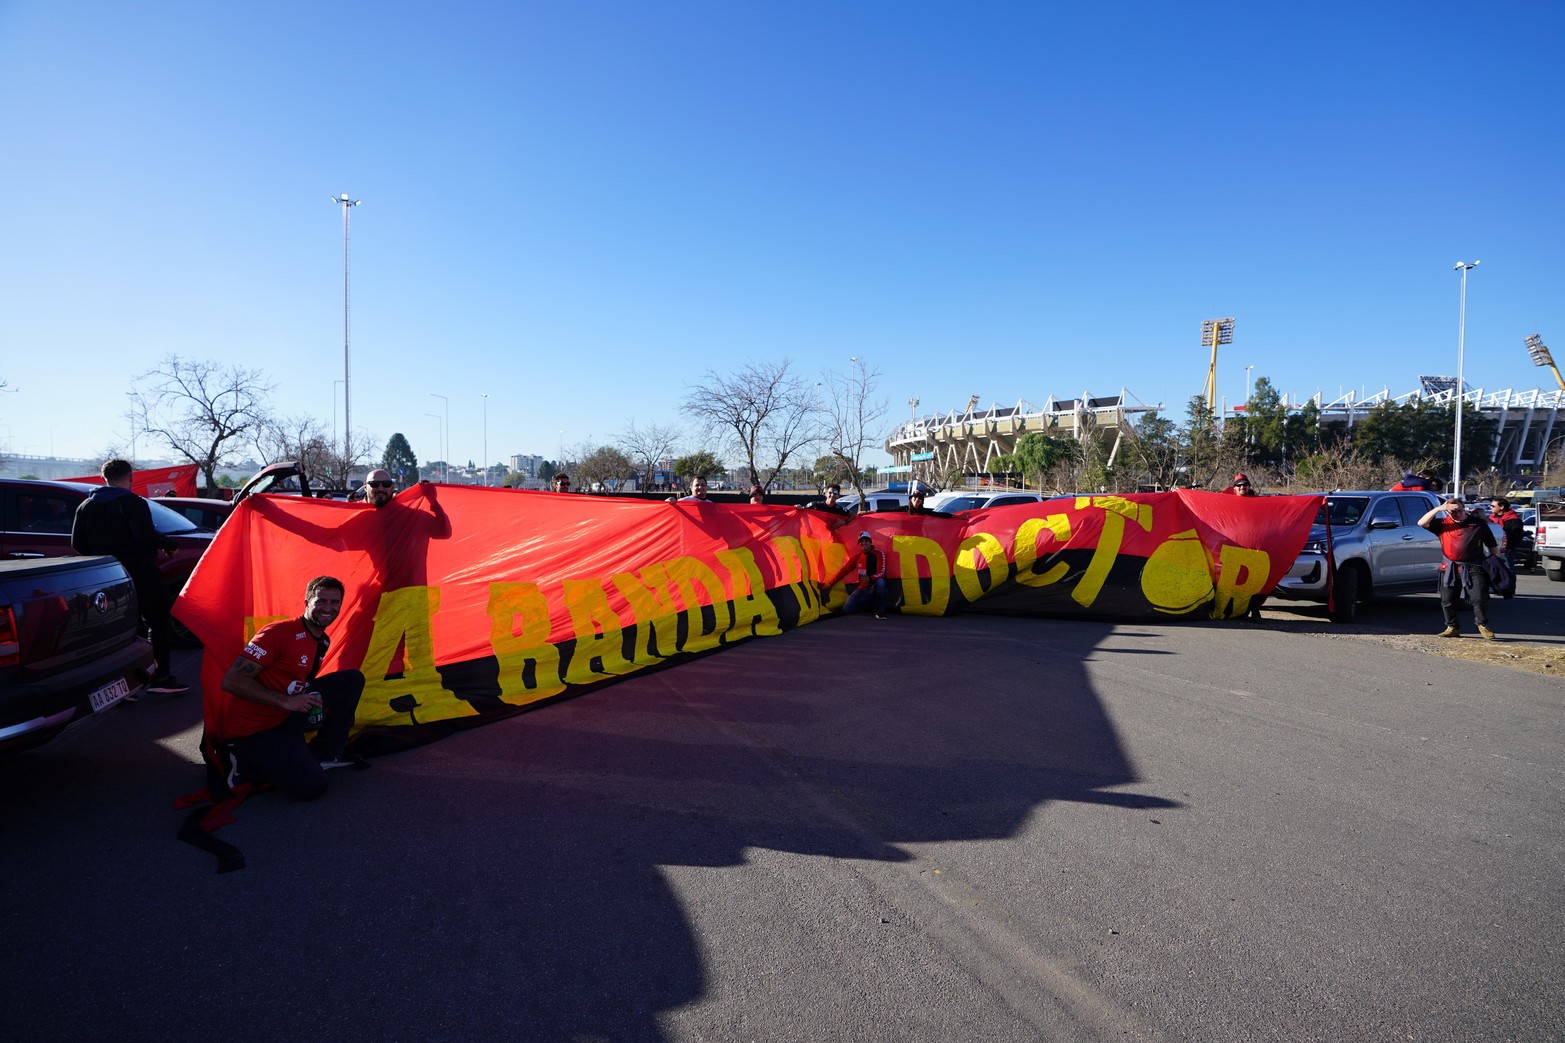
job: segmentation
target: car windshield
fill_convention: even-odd
[[[200,527],[178,512],[149,498],[148,502],[154,526],[161,533],[174,534],[199,531]]]
[[[1326,504],[1318,511],[1314,525],[1325,525],[1329,523],[1333,527],[1347,527],[1357,524],[1367,508],[1370,501],[1368,497],[1329,497]]]

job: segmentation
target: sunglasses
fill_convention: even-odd
[[[390,481],[370,481],[365,484],[372,488],[390,488],[394,487],[394,482]]]

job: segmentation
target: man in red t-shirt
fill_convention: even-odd
[[[1487,548],[1492,551],[1497,546],[1494,536],[1484,518],[1468,513],[1461,499],[1454,498],[1429,510],[1417,523],[1439,536],[1444,557],[1439,584],[1441,603],[1446,626],[1439,637],[1460,637],[1456,607],[1460,591],[1465,589],[1472,604],[1475,622],[1480,636],[1487,640],[1495,640],[1495,632],[1488,626],[1489,580],[1483,564]]]
[[[329,645],[326,629],[342,611],[344,585],[334,577],[320,576],[308,582],[303,616],[262,627],[244,648],[224,676],[220,690],[205,696],[206,743],[231,790],[239,778],[252,783],[267,782],[296,799],[315,799],[328,788],[324,769],[349,766],[367,768],[369,763],[343,751],[365,682],[359,670],[343,670],[316,676]],[[316,732],[314,740],[306,742],[307,731]]]

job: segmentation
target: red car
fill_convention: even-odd
[[[75,510],[95,486],[83,483],[0,478],[0,559],[27,559],[73,555],[70,537]],[[154,500],[149,501],[154,527],[173,538],[179,547],[172,558],[159,557],[160,568],[172,594],[177,594],[212,540],[214,532],[199,528],[187,518]],[[197,647],[199,643],[175,617],[173,621],[175,640],[184,647]]]

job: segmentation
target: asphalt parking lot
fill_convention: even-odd
[[[1267,606],[1268,623],[1140,625],[982,617],[832,620],[633,679],[577,700],[378,760],[373,771],[334,773],[332,792],[312,806],[258,797],[220,835],[244,849],[250,868],[218,876],[208,855],[175,841],[174,795],[197,786],[198,701],[191,695],[114,709],[42,749],[0,762],[4,822],[0,1034],[9,1039],[255,1039],[798,1040],[1107,1039],[1534,1040],[1564,1038],[1565,684],[1543,673],[1441,658],[1385,640],[1434,641],[1439,606],[1422,596],[1371,609],[1350,636],[1315,610]],[[1522,596],[1495,609],[1504,644],[1565,647],[1565,585],[1524,576]]]

